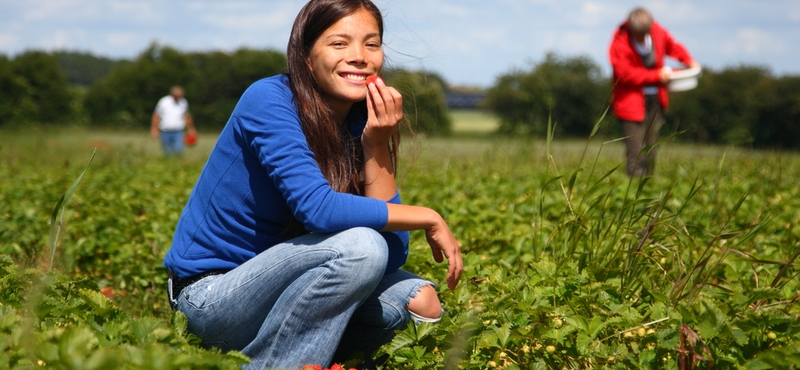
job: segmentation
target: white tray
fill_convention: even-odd
[[[684,91],[694,89],[698,83],[697,77],[701,74],[701,68],[685,68],[687,69],[676,70],[672,72],[667,87],[669,91]]]

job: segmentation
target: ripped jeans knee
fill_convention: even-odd
[[[411,318],[417,326],[424,322],[429,323],[439,323],[442,319],[443,314],[444,316],[444,310],[442,310],[442,312],[438,317],[434,318],[423,317],[423,316],[417,314],[412,311],[409,310],[409,315],[410,313]]]

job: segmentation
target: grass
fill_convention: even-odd
[[[457,109],[449,111],[453,120],[453,131],[457,134],[490,134],[496,130],[499,126],[499,121],[497,117],[487,111],[475,109]]]

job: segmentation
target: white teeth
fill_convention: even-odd
[[[365,80],[366,78],[366,76],[362,75],[357,75],[347,74],[343,76],[345,77],[343,78],[354,80]]]

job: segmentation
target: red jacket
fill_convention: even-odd
[[[645,85],[658,84],[658,95],[662,106],[666,111],[669,102],[668,93],[665,84],[660,83],[659,70],[663,67],[665,54],[687,65],[694,60],[683,45],[673,39],[671,35],[657,22],[653,22],[650,33],[656,55],[655,68],[650,70],[646,68],[642,59],[633,46],[629,34],[627,20],[615,32],[609,51],[609,56],[613,69],[612,83],[614,88],[611,108],[619,119],[638,122],[643,121],[645,116],[645,102],[642,90]]]

